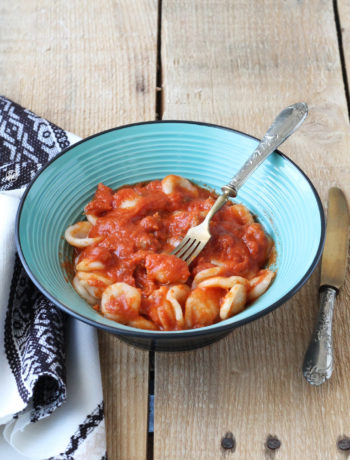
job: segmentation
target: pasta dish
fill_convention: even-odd
[[[210,222],[211,239],[190,266],[170,253],[182,240],[189,228],[201,223],[217,197],[214,192],[202,188],[179,176],[169,175],[163,179],[124,187],[116,191],[100,183],[93,199],[84,209],[86,219],[67,228],[65,235],[66,241],[75,248],[74,263],[75,275],[72,283],[78,294],[105,317],[123,324],[142,329],[170,331],[204,327],[229,318],[239,313],[267,290],[274,278],[275,272],[267,268],[272,252],[273,242],[245,206],[228,201]]]

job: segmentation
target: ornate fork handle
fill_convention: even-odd
[[[243,166],[227,185],[223,186],[222,190],[232,197],[236,196],[238,190],[246,180],[265,159],[280,145],[302,124],[308,113],[308,106],[304,103],[296,103],[285,108],[276,118],[256,148]]]
[[[286,108],[279,114],[255,150],[243,166],[228,184],[221,188],[223,192],[216,200],[202,223],[189,229],[185,236],[182,240],[171,253],[185,261],[189,265],[199,254],[205,246],[211,237],[209,225],[210,221],[216,212],[218,212],[230,197],[235,197],[239,188],[250,175],[265,159],[272,152],[298,128],[307,116],[308,110],[306,103],[297,103]]]
[[[337,290],[331,287],[323,287],[320,292],[320,310],[316,326],[314,331],[307,351],[305,357],[303,367],[303,374],[305,378],[310,384],[319,385],[323,383],[330,378],[333,370],[332,334],[332,322],[334,306]]]
[[[306,103],[296,103],[285,108],[276,118],[256,148],[242,167],[226,186],[222,187],[223,194],[219,196],[208,213],[203,223],[208,225],[214,214],[219,211],[226,202],[229,197],[235,197],[238,190],[246,180],[264,160],[296,130],[304,121],[308,113],[308,108]]]

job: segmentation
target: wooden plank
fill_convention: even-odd
[[[0,46],[1,60],[0,73],[1,89],[4,94],[61,126],[83,137],[122,124],[155,119],[155,95],[157,28],[157,0],[107,0],[102,3],[91,0],[61,0],[57,1],[43,0],[14,1],[6,0],[2,3],[1,14]]]
[[[332,1],[310,0],[306,2],[291,0],[284,1],[224,0],[162,0],[162,53],[164,97],[164,118],[199,120],[227,125],[257,136],[263,135],[269,123],[280,110],[290,103],[305,100],[310,106],[310,117],[297,134],[286,142],[282,149],[306,171],[324,200],[331,185],[343,187],[350,202],[349,127]],[[237,443],[232,458],[245,459],[344,459],[348,454],[337,449],[337,441],[345,435],[349,436],[350,388],[347,371],[350,361],[349,309],[350,279],[348,272],[346,286],[339,297],[335,314],[335,368],[332,380],[319,388],[312,387],[302,378],[301,367],[318,308],[317,299],[318,271],[293,299],[274,312],[233,332],[229,337],[207,348],[185,353],[156,355],[155,387],[156,391],[154,453],[154,460],[203,460],[228,458],[233,451],[221,449],[221,439],[231,431]],[[269,435],[278,437],[282,447],[274,451],[265,446]]]
[[[119,460],[145,460],[147,456],[148,403],[148,352],[136,349],[122,342],[111,334],[99,332],[100,353],[105,405],[105,413],[107,429],[107,448],[108,458]]]
[[[0,77],[2,93],[65,128],[83,137],[118,125],[155,118],[156,51],[157,43],[157,0],[108,0],[102,3],[91,0],[77,1],[7,0],[2,3],[0,21]],[[109,334],[100,333],[100,346],[108,440],[108,455],[110,459],[144,460],[146,453],[148,378],[148,353],[136,350],[124,344]]]
[[[337,13],[339,18],[339,23],[342,45],[346,77],[349,81],[350,75],[350,3],[345,0],[336,0]],[[350,99],[350,94],[347,95]],[[349,93],[349,88],[347,88],[348,92]]]

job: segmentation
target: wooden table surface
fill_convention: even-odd
[[[350,68],[350,2],[346,0],[94,0],[3,0],[0,11],[0,91],[6,96],[82,137],[119,125],[158,118],[196,120],[221,124],[261,137],[276,114],[286,105],[299,101],[308,102],[310,114],[300,131],[283,145],[282,150],[304,170],[316,187],[325,206],[328,188],[336,184],[350,197],[349,85],[347,76]],[[304,287],[286,304],[269,315],[236,330],[218,343],[192,352],[154,355],[132,348],[107,333],[99,333],[106,416],[109,460],[296,459],[349,459],[350,451],[339,449],[350,446],[346,441],[350,435],[350,275],[338,299],[334,321],[335,370],[331,380],[319,388],[309,386],[302,377],[301,366],[318,308],[318,268]],[[149,382],[154,373],[154,437],[147,434]],[[281,442],[276,450],[268,441],[273,436]],[[234,443],[233,449],[223,449],[221,440],[226,437],[227,447]]]

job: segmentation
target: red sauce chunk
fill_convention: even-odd
[[[187,264],[182,260],[173,255],[163,254],[150,254],[146,256],[145,262],[145,266],[148,278],[152,280],[157,281],[162,284],[180,283],[184,283],[188,280],[190,273]]]
[[[273,242],[260,225],[243,205],[229,202],[215,215],[210,224],[211,239],[200,254],[190,266],[170,253],[180,242],[190,228],[201,223],[216,199],[215,193],[198,186],[179,176],[170,175],[163,179],[124,187],[116,191],[99,183],[94,199],[84,208],[89,223],[80,222],[68,228],[65,236],[67,241],[76,248],[74,287],[94,308],[111,319],[134,327],[163,330],[178,330],[206,326],[233,316],[266,291],[276,274],[266,268],[273,248]]]

